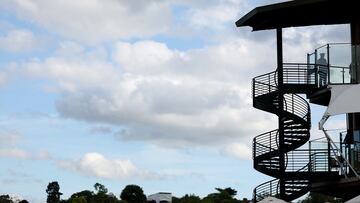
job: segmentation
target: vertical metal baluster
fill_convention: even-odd
[[[328,63],[327,66],[328,72],[326,73],[328,73],[327,77],[328,75],[328,80],[327,84],[330,84],[330,55],[329,50],[330,52],[329,48],[330,50],[329,44],[327,44],[327,59]]]
[[[320,85],[318,80],[319,76],[318,77],[319,71],[317,63],[317,48],[315,51],[315,59],[314,63],[315,67],[314,66],[315,70],[315,78],[316,82],[315,83],[316,87],[319,87]]]

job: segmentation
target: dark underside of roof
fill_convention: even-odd
[[[254,31],[261,30],[281,28],[317,25],[342,24],[346,24],[360,20],[360,10],[356,2],[358,1],[344,0],[296,0],[287,2],[274,4],[255,8],[236,22],[237,27],[246,26],[251,26]]]

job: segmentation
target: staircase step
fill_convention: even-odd
[[[291,134],[297,135],[296,134],[302,135],[305,134],[309,134],[310,133],[309,130],[302,130],[296,129],[298,130],[294,130],[290,131],[290,130],[284,132],[285,135],[288,134],[292,135]]]
[[[308,131],[310,130],[307,126],[301,125],[297,126],[284,126],[284,130],[286,131],[301,130]]]
[[[284,139],[285,140],[302,139],[309,137],[306,135],[292,135],[290,136],[285,136]]]
[[[276,78],[276,72],[271,72],[268,80],[266,75],[259,78],[255,78],[254,81],[259,80],[258,82],[255,82],[255,94],[262,94],[253,98],[253,103],[254,107],[277,115],[281,112],[283,112],[283,135],[285,144],[284,149],[285,152],[289,152],[301,146],[309,140],[310,121],[301,118],[300,114],[294,114],[284,109],[279,109],[280,103],[277,88],[272,88],[270,83],[274,83],[269,78]],[[259,145],[256,145],[255,152],[261,155],[254,157],[254,168],[259,171],[268,175],[275,177],[283,176],[292,179],[285,181],[285,194],[284,201],[291,201],[305,194],[310,188],[309,181],[313,176],[307,172],[285,172],[285,174],[280,174],[280,168],[279,149],[274,149],[275,143],[275,133],[270,135],[272,135],[274,139],[266,138],[271,134],[264,134],[256,140]],[[297,93],[294,91],[309,91],[310,85],[290,84],[292,85],[284,84],[284,90],[288,93]],[[288,104],[292,104],[296,107],[298,103],[289,103],[295,101],[300,101],[299,105],[304,106],[301,101],[298,95],[286,95],[285,98]],[[272,180],[270,185],[274,188],[277,184],[276,180]],[[261,84],[260,81],[263,82],[269,81],[269,84]],[[303,116],[308,113],[305,107]],[[272,148],[266,147],[271,144]],[[268,191],[261,190],[260,192],[266,192]],[[269,192],[274,196],[273,192]],[[295,111],[301,110],[300,108]]]

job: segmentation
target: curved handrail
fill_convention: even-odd
[[[279,187],[280,187],[278,179],[275,179],[268,181],[257,186],[253,194],[253,198],[256,202],[261,200],[268,196],[279,196]]]
[[[277,106],[279,106],[278,99],[279,94],[275,94],[278,90],[277,83],[278,71],[277,70],[258,76],[253,79],[253,98],[258,102],[253,104],[254,106],[263,110],[277,114],[283,112],[281,115],[285,117],[289,122],[289,124],[283,124],[288,126],[287,130],[284,135],[290,137],[296,134],[296,138],[286,142],[289,147],[285,147],[283,152],[285,157],[285,167],[287,167],[290,162],[287,152],[291,151],[307,142],[310,137],[305,134],[309,135],[310,125],[310,106],[306,100],[300,96],[295,94],[284,94],[282,99],[283,103],[283,109],[279,111],[279,109],[273,109]],[[277,129],[255,136],[253,142],[253,152],[254,164],[258,166],[258,170],[264,173],[271,174],[273,170],[279,170],[279,157],[278,159],[279,153],[274,153],[279,151],[279,132]],[[274,196],[279,194],[279,181],[276,179],[264,183],[255,188],[254,193],[254,201],[260,201],[263,195],[269,193],[268,195]],[[307,77],[307,72],[297,64],[288,64],[288,66],[296,65],[297,69],[295,70],[285,70],[292,75],[290,84],[294,81],[296,70],[297,70]],[[298,171],[305,171],[309,166],[308,162],[305,166],[301,167]],[[304,84],[307,82],[308,78],[306,79],[297,80]],[[276,184],[276,192],[272,191],[275,182]],[[309,84],[314,84],[315,79],[311,79]],[[278,177],[276,173],[270,176]],[[269,170],[268,173],[264,171]],[[307,67],[310,64],[306,64]]]
[[[308,122],[310,117],[309,118],[310,112],[310,106],[306,100],[300,96],[295,94],[285,94],[284,97],[284,111],[297,116],[305,120],[305,122]]]

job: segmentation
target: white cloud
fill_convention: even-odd
[[[43,60],[36,60],[23,64],[24,70],[29,77],[50,79],[56,82],[56,86],[51,88],[60,92],[62,96],[56,103],[57,109],[62,116],[91,122],[115,125],[123,129],[116,134],[117,138],[124,140],[137,140],[153,142],[166,146],[182,146],[223,144],[235,140],[241,142],[248,141],[250,137],[275,128],[276,120],[274,116],[252,108],[250,80],[258,75],[275,70],[276,52],[274,51],[275,39],[258,42],[244,37],[237,38],[229,38],[221,43],[201,48],[184,51],[169,48],[166,44],[148,40],[133,43],[121,42],[115,43],[114,49],[109,52],[100,46],[91,49],[70,41],[61,43],[59,48],[54,55]],[[307,48],[311,43],[320,41],[320,36],[330,39],[332,38],[324,33],[314,37],[310,37],[314,30],[310,29],[306,33],[295,38],[306,42],[304,46],[291,46],[291,42],[284,45],[285,58],[304,62]],[[286,40],[294,38],[291,28],[286,35]]]
[[[109,0],[105,1],[99,0],[80,0],[76,1],[70,0],[57,1],[39,0],[5,0],[0,3],[0,6],[11,10],[15,10],[17,14],[20,18],[34,22],[52,31],[54,31],[66,37],[89,43],[93,43],[121,38],[141,37],[154,35],[165,32],[171,24],[171,10],[166,0],[139,0],[135,1],[131,0],[120,1],[116,0]]]
[[[231,143],[221,149],[221,153],[225,155],[239,159],[251,159],[252,155],[252,151],[251,148],[246,145],[242,143]]]
[[[51,158],[49,152],[45,150],[36,152],[33,152],[21,149],[17,146],[19,142],[22,138],[23,137],[16,132],[10,130],[6,130],[0,129],[0,157],[3,158],[23,159],[30,160],[40,160],[49,159]]]
[[[107,61],[103,54],[93,54],[99,51],[86,51],[80,45],[61,46],[61,50],[54,56],[42,61],[35,60],[23,66],[26,74],[32,77],[50,79],[57,83],[56,88],[64,95],[57,103],[57,109],[63,116],[87,121],[114,124],[123,128],[116,136],[122,139],[131,140],[143,140],[160,143],[166,146],[187,146],[191,144],[215,144],[225,142],[237,138],[247,140],[247,138],[259,133],[264,129],[270,128],[274,119],[259,111],[252,109],[250,91],[250,82],[253,74],[258,74],[257,64],[263,64],[260,58],[254,59],[250,57],[249,46],[259,47],[253,42],[239,41],[183,52],[170,49],[164,44],[152,41],[144,41],[131,44],[122,42],[117,44],[112,55],[118,64],[112,64]],[[266,51],[259,49],[256,53],[267,55]],[[67,48],[72,54],[67,56]]]
[[[21,136],[16,132],[14,131],[12,131],[0,129],[0,147],[2,148],[7,147],[11,147],[15,146],[18,141],[19,141]]]
[[[83,157],[78,160],[74,161],[59,161],[59,166],[65,169],[77,172],[84,175],[107,179],[123,179],[132,177],[145,178],[145,179],[150,178],[158,178],[159,175],[147,171],[141,170],[134,165],[130,160],[112,159],[105,158],[102,154],[94,152],[90,153],[86,153]]]
[[[33,50],[39,48],[39,42],[31,31],[23,29],[14,29],[16,30],[11,30],[4,36],[0,36],[0,49],[11,52],[25,52]]]
[[[24,159],[28,159],[30,158],[30,154],[23,150],[19,149],[1,149],[0,152],[0,157],[5,158],[3,157],[10,158],[15,158]]]
[[[41,160],[50,159],[50,155],[48,151],[41,151],[37,153],[30,152],[22,149],[16,148],[3,148],[5,149],[0,149],[0,157],[3,158],[23,159],[28,160]]]
[[[190,9],[189,14],[189,22],[195,27],[202,27],[214,29],[226,28],[225,25],[227,23],[232,22],[233,25],[239,16],[239,12],[242,8],[243,1],[239,0],[236,1],[232,0],[222,0],[220,1],[216,1],[216,3],[211,3],[207,7],[203,5],[201,7],[197,7]]]
[[[133,43],[117,42],[112,53],[108,53],[100,47],[89,51],[80,45],[69,42],[63,43],[57,54],[42,61],[35,61],[24,65],[27,74],[33,77],[42,77],[56,81],[58,90],[63,95],[57,103],[57,108],[62,116],[76,119],[117,125],[124,129],[115,135],[122,140],[139,140],[159,143],[165,146],[187,146],[192,144],[201,145],[227,143],[234,139],[247,140],[255,135],[275,128],[276,120],[273,116],[252,108],[250,81],[254,76],[275,70],[275,51],[269,54],[269,50],[274,50],[274,41],[264,41],[260,44],[248,39],[241,38],[228,40],[220,44],[186,51],[181,51],[168,48],[165,44],[153,41],[140,41]],[[308,34],[296,37],[303,39],[307,42],[305,47],[285,45],[286,53],[286,58],[299,59],[299,51],[306,57],[306,47],[319,38],[310,39]],[[116,63],[110,63],[107,59],[109,54]],[[286,34],[290,39],[292,34]],[[313,33],[311,29],[306,32]],[[327,36],[323,34],[318,36]]]
[[[114,60],[120,64],[122,64],[124,69],[130,72],[135,72],[143,74],[154,72],[159,72],[164,71],[164,65],[175,58],[178,53],[169,49],[165,44],[152,41],[141,41],[133,44],[121,42],[116,43],[115,50],[113,56]]]

